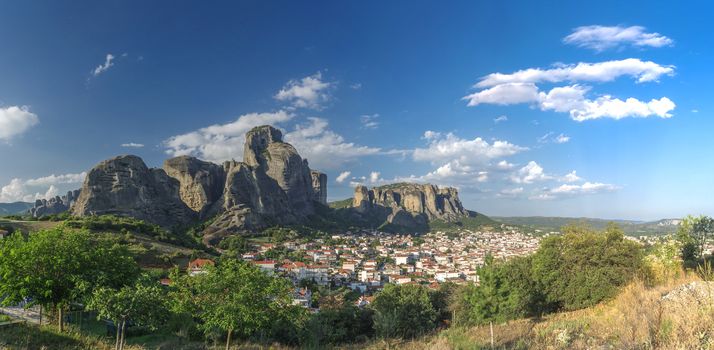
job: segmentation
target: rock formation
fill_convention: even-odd
[[[44,216],[58,214],[65,212],[71,209],[71,208],[77,200],[80,194],[80,190],[73,190],[75,191],[70,191],[64,196],[58,196],[48,199],[40,199],[36,200],[34,206],[28,210],[29,213],[32,217],[37,218]]]
[[[102,162],[93,168],[86,177],[79,197],[71,213],[78,216],[110,214],[133,217],[168,228],[188,225],[196,219],[196,213],[183,202],[179,194],[179,181],[169,176],[162,169],[149,169],[139,156],[126,155],[110,159]]]
[[[313,192],[313,200],[318,202],[324,205],[327,205],[327,178],[326,174],[316,171],[311,171],[312,182]]]
[[[225,163],[226,181],[222,197],[220,213],[214,222],[207,228],[205,239],[209,244],[230,233],[245,230],[254,230],[275,224],[292,224],[301,222],[314,212],[314,201],[316,197],[313,185],[313,179],[307,161],[302,159],[293,146],[282,141],[282,132],[270,126],[261,126],[253,129],[247,133],[244,150],[243,162],[230,161]]]
[[[112,214],[135,217],[168,228],[187,225],[199,219],[214,218],[204,232],[204,241],[212,245],[229,234],[257,230],[276,224],[293,224],[302,222],[315,212],[315,201],[326,204],[327,175],[310,169],[307,160],[302,159],[294,147],[283,141],[281,131],[270,126],[259,126],[246,134],[243,162],[227,161],[222,166],[187,156],[176,157],[165,161],[162,169],[149,169],[140,158],[133,156],[122,156],[102,162],[89,172],[78,200],[72,211],[75,216]]]
[[[213,163],[203,161],[193,157],[187,156],[179,156],[165,161],[163,167],[164,171],[170,176],[178,180],[180,185],[179,190],[180,197],[186,205],[193,210],[201,214],[202,217],[209,215],[208,211],[212,204],[219,200],[223,192],[225,181],[225,172],[223,167]]]
[[[363,216],[381,218],[387,223],[407,228],[415,228],[422,227],[432,220],[455,221],[469,215],[462,205],[458,197],[458,192],[454,187],[440,188],[434,185],[425,184],[399,183],[368,189],[364,186],[356,186],[354,194],[352,207]]]

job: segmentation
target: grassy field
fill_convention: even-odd
[[[57,226],[61,222],[41,221],[21,221],[11,220],[0,217],[0,227],[10,227],[16,230],[19,230],[26,233],[43,229],[51,228]]]

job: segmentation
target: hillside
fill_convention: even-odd
[[[27,212],[33,205],[32,203],[24,202],[14,202],[12,203],[0,203],[0,216],[12,215],[23,214]]]
[[[679,219],[665,219],[656,221],[648,222],[629,220],[612,220],[581,217],[577,218],[571,217],[548,217],[542,216],[520,217],[510,217],[492,216],[491,218],[500,222],[509,224],[525,226],[535,229],[548,232],[553,231],[559,231],[561,227],[574,224],[585,225],[600,230],[605,228],[609,223],[613,222],[617,224],[629,235],[658,235],[672,233],[676,231],[679,223]]]

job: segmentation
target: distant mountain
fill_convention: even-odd
[[[33,203],[21,202],[15,202],[11,203],[0,203],[0,216],[12,215],[21,214],[25,214],[29,209],[33,207]]]
[[[628,235],[651,235],[672,233],[676,231],[682,219],[664,219],[650,222],[631,220],[612,220],[581,217],[577,218],[569,217],[545,217],[541,216],[523,217],[499,217],[493,216],[490,218],[504,223],[531,227],[531,228],[547,232],[555,231],[559,231],[561,227],[572,224],[583,224],[591,227],[595,229],[604,229],[610,222],[617,223]]]

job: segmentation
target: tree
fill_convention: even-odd
[[[180,276],[174,271],[171,279],[175,281],[173,293],[175,310],[191,313],[201,321],[199,327],[205,332],[220,330],[227,335],[226,349],[230,348],[233,333],[243,336],[249,336],[259,331],[264,331],[269,329],[273,321],[283,318],[287,314],[295,311],[291,305],[290,286],[287,280],[267,275],[254,265],[233,259],[223,259],[216,266],[207,268],[207,273],[195,276]]]
[[[116,333],[115,350],[123,349],[125,341],[125,330],[128,321],[140,325],[145,326],[153,330],[167,319],[168,314],[165,305],[165,293],[159,284],[145,275],[132,285],[118,289],[103,287],[94,290],[86,308],[97,311],[98,318],[104,318],[113,321],[117,329]]]
[[[433,307],[428,289],[418,285],[403,285],[387,284],[381,292],[377,294],[371,306],[375,310],[374,321],[374,327],[378,335],[384,337],[395,337],[412,338],[423,334],[435,328],[437,313]]]
[[[88,296],[93,288],[104,286],[116,287],[133,281],[138,271],[138,267],[126,248],[107,241],[94,241],[86,231],[71,230],[62,225],[52,229],[39,231],[26,237],[18,233],[0,242],[0,295],[4,296],[2,303],[6,305],[29,301],[28,305],[37,304],[42,306],[55,308],[58,312],[58,329],[64,331],[64,311],[70,303],[79,301]]]
[[[682,259],[689,265],[695,265],[699,260],[704,258],[704,247],[707,241],[714,233],[714,221],[711,217],[705,216],[694,217],[690,215],[684,218],[678,229],[677,236],[677,240],[682,244]]]
[[[621,287],[643,270],[643,251],[638,244],[624,238],[624,233],[616,225],[611,225],[603,232],[597,232],[585,227],[571,226],[563,228],[563,235],[549,237],[543,240],[540,247],[533,257],[533,278],[540,286],[550,309],[560,309],[573,310],[591,306],[614,296]]]

